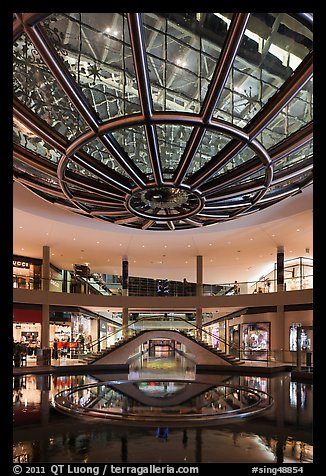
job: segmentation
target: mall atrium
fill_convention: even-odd
[[[309,13],[14,13],[13,24],[13,280],[14,462],[192,462],[312,462],[313,288],[313,15]],[[213,450],[224,445],[225,452]]]

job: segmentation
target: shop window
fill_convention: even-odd
[[[243,340],[244,354],[243,358],[250,360],[267,360],[268,356],[269,347],[270,331],[270,323],[249,323],[242,325],[242,332]]]
[[[293,323],[290,328],[290,351],[296,351],[297,349],[297,338],[298,328],[300,328],[301,332],[301,350],[310,350],[311,346],[311,342],[306,330],[302,328],[300,323]]]

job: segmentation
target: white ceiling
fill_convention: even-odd
[[[199,229],[165,232],[136,230],[77,215],[47,202],[17,183],[13,184],[13,254],[38,258],[42,258],[42,247],[47,244],[51,250],[51,263],[62,269],[73,269],[73,264],[89,263],[92,272],[121,274],[121,261],[124,256],[129,259],[129,275],[180,280],[186,277],[188,281],[196,281],[196,255],[202,255],[204,260],[204,283],[224,283],[237,281],[254,281],[271,270],[276,259],[277,246],[283,245],[285,250],[285,259],[301,256],[313,257],[313,186],[306,188],[302,193],[287,199],[261,212],[232,221]]]

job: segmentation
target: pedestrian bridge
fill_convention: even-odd
[[[211,349],[203,343],[197,342],[193,338],[189,337],[184,333],[180,331],[168,330],[148,330],[142,331],[137,335],[127,341],[123,342],[114,349],[110,349],[104,354],[91,363],[94,364],[128,364],[136,352],[139,346],[151,340],[164,339],[168,339],[173,340],[182,344],[186,347],[186,351],[187,357],[197,365],[232,365],[232,364],[223,353],[219,353],[216,349]]]

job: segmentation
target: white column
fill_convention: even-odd
[[[49,246],[43,246],[43,251],[42,274],[42,287],[43,291],[48,292],[50,287],[50,250]],[[49,347],[49,308],[50,308],[49,304],[42,304],[42,315],[41,338],[41,348],[45,348]]]
[[[196,259],[196,295],[198,296],[202,296],[203,294],[203,257],[201,256],[197,256]],[[197,339],[201,340],[202,336],[202,331],[201,333],[202,325],[202,308],[197,308],[196,311],[196,325],[198,329],[197,330]]]
[[[129,315],[128,308],[123,308],[122,311],[122,334],[123,338],[127,337],[128,329],[128,323]]]

